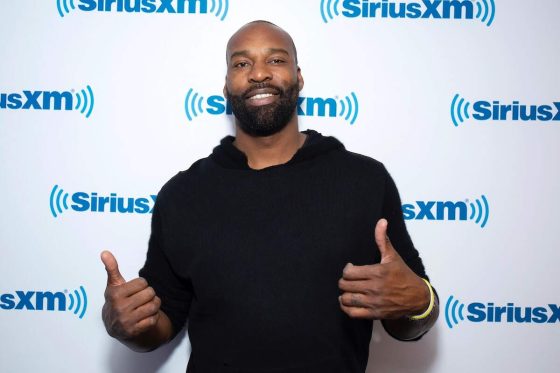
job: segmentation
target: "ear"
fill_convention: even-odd
[[[298,65],[297,72],[297,76],[299,88],[299,92],[300,91],[303,89],[304,85],[304,81],[303,77],[301,73],[301,70]]]
[[[223,91],[223,95],[227,100],[227,93],[226,84],[228,83],[224,83]],[[225,79],[227,82],[227,77]]]

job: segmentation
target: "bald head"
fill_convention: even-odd
[[[296,110],[299,93],[303,87],[304,83],[301,71],[297,64],[296,50],[292,39],[288,33],[279,27],[267,21],[255,21],[245,25],[232,35],[228,42],[226,53],[227,70],[223,92],[231,106],[236,122],[236,126],[240,133],[255,137],[270,136],[280,131],[290,125],[292,129],[297,129],[297,119]]]
[[[236,53],[243,52],[243,49],[239,49],[239,46],[242,45],[248,41],[258,42],[262,42],[266,39],[275,39],[281,44],[286,44],[285,52],[294,60],[296,65],[298,64],[297,51],[292,38],[287,32],[278,26],[268,21],[262,20],[257,20],[248,23],[243,26],[231,36],[227,44],[226,53],[226,64],[230,61],[232,56]]]

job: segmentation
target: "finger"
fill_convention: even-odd
[[[130,305],[133,309],[140,307],[150,302],[156,298],[156,294],[152,287],[148,287],[138,292],[133,294],[129,297]]]
[[[348,307],[353,307],[368,308],[364,294],[357,293],[345,292],[340,297],[340,303]]]
[[[356,266],[350,263],[349,263],[344,267],[342,277],[346,280],[366,280],[372,278],[372,270],[374,269],[375,265]]]
[[[338,288],[344,292],[360,293],[364,294],[368,294],[368,290],[371,286],[368,281],[360,280],[355,280],[351,281],[341,278],[338,282]]]
[[[360,307],[349,307],[344,305],[341,301],[341,297],[339,297],[339,303],[341,308],[346,314],[352,318],[365,319],[372,319],[373,317],[370,310],[366,308]]]
[[[117,262],[115,258],[111,252],[107,251],[103,251],[101,254],[101,260],[105,266],[107,273],[108,278],[107,279],[107,286],[117,286],[126,283],[126,280],[122,276],[119,271]]]
[[[377,223],[375,229],[375,240],[380,252],[381,256],[381,263],[386,263],[394,260],[398,255],[398,254],[393,247],[387,235],[387,231],[388,223],[386,219],[380,219]]]
[[[113,294],[118,297],[131,297],[137,293],[140,292],[149,287],[149,285],[144,278],[136,278],[118,287],[113,289]]]
[[[146,317],[138,321],[134,326],[138,334],[154,326],[158,321],[160,316],[159,312],[158,312],[154,314]]]
[[[153,298],[155,299],[141,306],[134,310],[132,314],[134,319],[138,321],[138,322],[144,319],[155,315],[159,312],[161,304],[159,298]]]

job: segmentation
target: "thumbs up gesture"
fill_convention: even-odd
[[[352,318],[373,319],[395,319],[406,316],[421,314],[428,308],[430,301],[430,292],[424,281],[413,272],[406,264],[392,245],[387,234],[388,222],[384,219],[380,219],[377,223],[375,229],[375,240],[381,255],[380,263],[371,265],[355,266],[349,263],[344,267],[343,275],[339,282],[339,287],[342,292],[339,301],[341,309]]]
[[[127,340],[138,336],[156,325],[160,316],[159,310],[161,303],[160,299],[157,297],[153,288],[149,287],[147,281],[142,278],[137,278],[128,282],[123,278],[119,271],[117,262],[114,256],[108,251],[101,252],[101,259],[105,266],[107,273],[107,284],[105,292],[105,303],[102,310],[102,318],[108,334],[120,340]]]

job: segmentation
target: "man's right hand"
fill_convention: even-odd
[[[101,254],[101,259],[105,266],[107,273],[107,286],[105,292],[105,303],[102,310],[102,318],[106,329],[109,335],[123,342],[129,340],[133,340],[154,328],[158,322],[162,314],[160,311],[161,301],[154,291],[143,278],[137,278],[128,282],[123,278],[119,271],[117,261],[110,251],[103,251]]]

